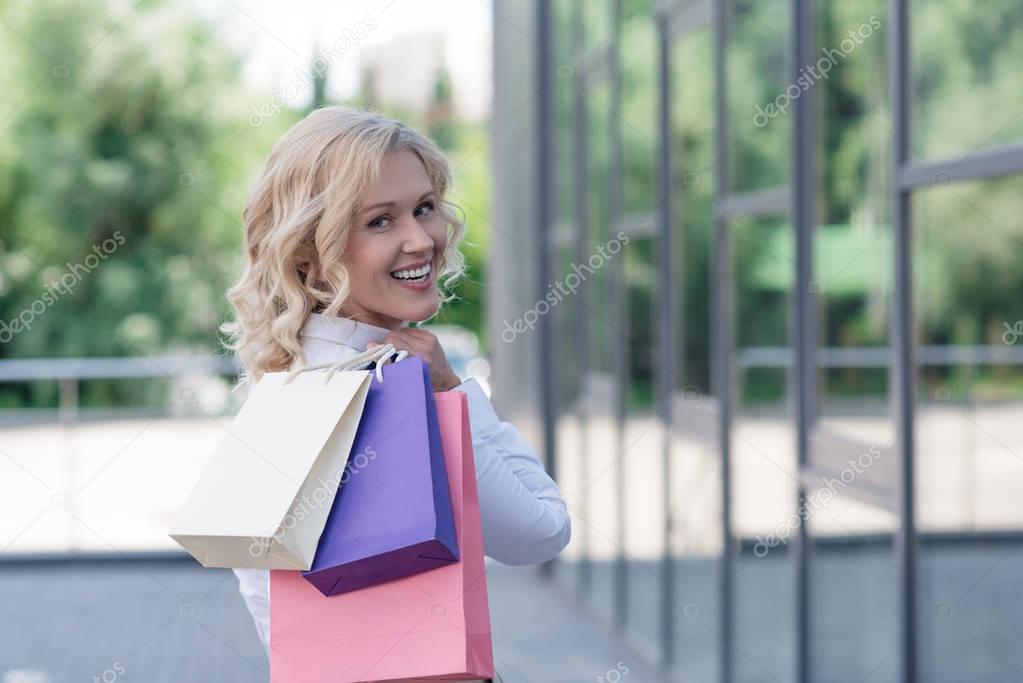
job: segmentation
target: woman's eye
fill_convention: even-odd
[[[387,227],[391,219],[386,215],[377,218],[367,224],[370,228],[382,228]],[[429,211],[433,211],[435,207],[433,202],[428,201],[421,204],[415,209],[414,214],[417,218],[427,214],[419,212],[423,209],[429,209]]]

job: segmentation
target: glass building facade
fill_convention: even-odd
[[[827,0],[550,0],[527,3],[502,0],[494,4],[495,102],[492,133],[495,185],[490,307],[496,397],[543,449],[573,513],[573,542],[548,570],[553,580],[672,681],[1009,681],[1023,679],[1023,191],[1023,4],[1017,1]]]

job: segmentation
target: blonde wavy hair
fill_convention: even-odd
[[[407,148],[421,159],[438,199],[437,208],[447,225],[448,244],[440,259],[439,280],[446,291],[465,273],[465,260],[458,248],[465,235],[465,223],[455,213],[458,207],[444,199],[452,180],[448,162],[436,144],[401,122],[371,111],[339,106],[317,108],[291,128],[276,143],[242,213],[247,260],[240,278],[229,289],[226,297],[235,310],[234,320],[223,323],[218,329],[228,337],[224,347],[236,353],[242,368],[238,386],[258,380],[265,372],[288,370],[294,363],[305,365],[299,334],[310,312],[321,311],[325,315],[339,315],[350,291],[344,256],[348,238],[367,188],[377,179],[385,155]]]

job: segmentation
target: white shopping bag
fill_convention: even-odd
[[[265,373],[254,386],[178,516],[170,536],[206,567],[309,570],[347,461],[366,401],[370,378],[368,371]]]

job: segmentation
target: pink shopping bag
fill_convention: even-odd
[[[478,496],[466,394],[454,391],[434,394],[460,556],[457,563],[336,596],[326,597],[296,571],[272,570],[270,586],[271,635],[270,656],[272,683],[358,683],[404,679],[467,680],[493,677],[494,669]]]

